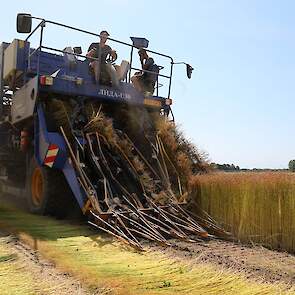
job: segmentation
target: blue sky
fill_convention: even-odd
[[[96,32],[106,28],[115,39],[119,39],[129,42],[129,36],[143,36],[150,40],[150,48],[173,56],[177,60],[190,62],[195,69],[191,80],[186,79],[184,67],[176,67],[172,88],[173,108],[176,119],[188,137],[201,149],[208,152],[211,160],[220,163],[233,163],[241,167],[254,168],[286,168],[290,159],[295,159],[295,139],[293,135],[295,127],[295,85],[294,81],[295,73],[295,2],[290,0],[273,1],[259,0],[249,0],[165,1],[106,0],[77,2],[71,1],[22,1],[10,0],[0,18],[0,40],[10,42],[14,37],[23,38],[22,34],[17,34],[15,28],[15,19],[17,12],[27,12],[37,16]],[[81,45],[85,52],[92,40],[88,37],[70,34],[64,31],[49,31],[46,37],[46,44],[62,49],[66,46]],[[117,48],[120,58],[127,58],[126,53]]]

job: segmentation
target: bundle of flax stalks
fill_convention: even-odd
[[[227,235],[208,215],[194,216],[186,209],[185,202],[189,197],[191,179],[197,174],[207,172],[208,164],[196,149],[171,122],[157,114],[152,114],[143,109],[132,107],[113,110],[108,107],[88,102],[81,102],[62,100],[51,100],[48,104],[48,109],[52,115],[65,140],[81,186],[86,196],[86,205],[83,210],[92,225],[109,233],[137,249],[142,250],[141,240],[146,239],[154,241],[164,245],[170,245],[169,238],[176,238],[189,241],[196,241],[214,235]]]

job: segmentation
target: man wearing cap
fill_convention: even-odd
[[[112,49],[109,45],[106,44],[109,34],[107,31],[104,30],[100,32],[100,42],[97,42],[93,43],[89,46],[88,53],[85,55],[90,58],[97,58],[98,60],[91,61],[90,64],[91,69],[94,71],[95,79],[96,81],[101,83],[104,84],[109,84],[111,83],[111,79],[107,63],[107,57],[109,56],[112,61],[114,61],[117,57],[116,51]]]
[[[159,71],[158,67],[154,62],[153,58],[149,57],[145,49],[141,48],[140,48],[138,52],[143,71],[144,70],[149,71],[149,72],[137,72],[131,79],[132,82],[135,88],[146,96],[152,95],[154,91],[155,84],[157,80],[157,74]],[[156,73],[154,74],[150,72],[152,72]]]

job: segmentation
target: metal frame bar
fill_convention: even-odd
[[[39,42],[38,56],[37,71],[37,76],[39,76],[40,66],[40,53],[42,48],[43,36],[44,31],[45,23],[43,20],[41,23],[40,41]]]
[[[49,50],[58,52],[63,53],[64,53],[76,56],[90,59],[97,60],[98,60],[98,58],[88,57],[84,55],[75,53],[67,52],[63,50],[56,49],[51,47],[46,46],[42,46],[42,48]]]
[[[153,74],[159,76],[164,77],[170,79],[170,76],[159,74],[151,71],[135,68],[131,67],[130,69],[137,70],[144,72]]]
[[[128,78],[128,82],[130,83],[131,77],[131,68],[132,70],[131,66],[132,68],[133,55],[134,47],[132,46],[130,53],[130,69]]]
[[[0,73],[0,120],[2,120],[3,114],[3,106],[4,88],[3,74],[4,66],[4,48],[2,43],[0,46],[0,66],[1,64]]]

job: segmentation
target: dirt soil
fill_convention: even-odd
[[[190,243],[179,241],[173,241],[174,247],[167,249],[157,246],[149,246],[150,250],[156,250],[161,251],[170,256],[176,258],[183,260],[187,260],[188,264],[194,264],[197,262],[201,262],[215,265],[217,267],[230,270],[236,273],[243,274],[247,278],[269,283],[284,283],[291,287],[295,287],[295,256],[291,254],[284,252],[273,251],[257,245],[243,245],[231,242],[216,240],[212,240],[208,242],[194,243]]]
[[[53,286],[60,286],[56,290],[58,294],[63,295],[77,294],[81,295],[100,294],[95,292],[91,292],[82,286],[77,279],[64,272],[60,272],[60,271],[56,269],[54,264],[46,260],[39,255],[39,253],[34,250],[27,245],[18,240],[15,236],[0,231],[0,242],[6,244],[13,252],[30,273],[30,274],[36,282],[46,282]]]

